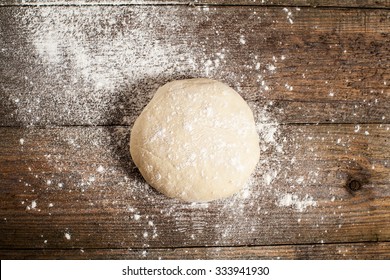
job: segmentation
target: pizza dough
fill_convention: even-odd
[[[170,82],[159,88],[150,102],[144,109],[135,122],[131,132],[130,147],[130,153],[136,165],[147,182],[156,189],[167,196],[190,202],[208,201],[228,197],[239,191],[247,182],[259,159],[259,140],[252,112],[246,103],[237,92],[223,83],[208,79],[190,79]]]

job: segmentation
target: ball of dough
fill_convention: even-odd
[[[147,182],[156,189],[167,196],[190,202],[208,201],[228,197],[239,191],[247,182],[259,159],[259,140],[253,115],[247,104],[238,93],[228,86],[215,80],[201,78],[174,81],[166,84],[158,89],[151,101],[144,109],[135,122],[131,132],[130,147],[130,153],[136,165]]]

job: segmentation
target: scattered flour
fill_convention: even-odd
[[[136,220],[138,220],[142,217],[140,215],[136,214],[135,213],[133,217],[135,221]]]
[[[263,180],[265,184],[265,185],[269,186],[276,177],[277,177],[278,173],[276,170],[272,170],[268,172],[266,172],[263,176]]]
[[[360,131],[360,125],[356,125],[354,131],[356,133]]]
[[[71,234],[69,232],[65,232],[64,235],[64,236],[67,240],[71,240]]]
[[[28,206],[27,205],[26,210],[29,210],[36,209],[37,205],[36,199],[35,201],[34,199],[31,203],[32,204]]]
[[[283,10],[287,15],[287,19],[290,24],[293,24],[294,22],[292,16],[292,12],[287,8],[283,8]]]
[[[301,176],[296,179],[296,183],[300,185],[304,182],[304,178],[305,177]]]
[[[268,111],[268,105],[259,105],[257,98],[273,88],[264,78],[277,72],[277,59],[274,55],[271,61],[262,60],[259,54],[251,54],[246,65],[256,79],[258,90],[252,97],[245,88],[249,77],[223,70],[228,60],[234,58],[222,39],[209,54],[205,44],[210,44],[211,37],[203,42],[190,38],[181,42],[162,40],[155,29],[164,27],[167,32],[182,32],[185,21],[172,6],[168,16],[152,16],[160,10],[133,6],[132,11],[104,7],[69,7],[55,11],[51,9],[28,9],[21,11],[17,18],[21,29],[26,30],[27,42],[26,51],[36,55],[28,62],[39,67],[37,76],[24,79],[31,89],[31,96],[25,98],[16,93],[9,98],[15,101],[17,119],[24,125],[65,124],[72,117],[81,124],[92,125],[103,124],[119,111],[123,116],[113,120],[121,124],[130,124],[145,104],[137,104],[146,96],[151,96],[156,88],[166,81],[181,77],[202,76],[224,79],[249,101],[254,113],[261,146],[261,158],[252,178],[241,192],[227,200],[204,203],[181,203],[164,197],[151,191],[150,187],[140,177],[129,176],[129,171],[135,168],[124,155],[128,142],[128,127],[117,128],[108,137],[105,128],[97,127],[81,137],[78,130],[56,131],[57,143],[74,151],[82,158],[92,154],[82,150],[86,141],[99,155],[95,162],[102,164],[91,167],[93,171],[72,174],[73,178],[47,178],[44,174],[31,172],[37,179],[41,179],[49,190],[64,191],[80,191],[80,197],[90,189],[101,194],[102,200],[87,201],[87,207],[122,208],[130,222],[139,224],[137,236],[148,247],[149,241],[159,236],[159,228],[167,228],[158,224],[163,216],[175,231],[187,236],[185,245],[195,245],[198,239],[209,240],[210,228],[206,221],[198,219],[208,210],[219,219],[212,225],[217,243],[212,245],[237,244],[235,239],[237,231],[244,231],[255,238],[257,234],[258,218],[268,214],[261,206],[277,198],[279,207],[291,207],[301,212],[317,205],[313,197],[306,195],[301,199],[295,194],[284,193],[275,182],[286,179],[284,143],[288,140],[282,131],[282,127]],[[70,157],[52,148],[51,153],[43,158],[58,173],[76,168],[67,161]],[[158,211],[151,206],[150,213],[137,208],[137,202],[141,199],[151,205],[162,203]],[[100,186],[105,175],[116,180],[109,185]],[[126,112],[126,108],[133,103],[139,105],[138,112]],[[122,195],[115,201],[105,194],[115,192]],[[117,161],[126,164],[126,170],[121,166],[105,165]],[[249,38],[240,35],[238,42],[244,46]],[[91,170],[84,163],[80,163],[80,170]],[[63,234],[67,240],[71,240],[71,234],[67,231]],[[287,9],[288,20],[292,23],[292,13]],[[36,208],[37,204],[33,201],[27,210]],[[213,13],[207,8],[202,8],[202,12]],[[25,144],[24,138],[20,138],[20,145]],[[147,257],[147,251],[142,251],[142,256]],[[107,20],[107,8],[111,14]],[[200,23],[204,19],[193,18]],[[297,164],[292,157],[291,165]],[[292,86],[288,85],[287,90],[293,90]],[[283,54],[279,60],[287,59]],[[77,181],[76,186],[68,184]],[[303,183],[298,177],[297,184]],[[190,34],[195,30],[185,30]],[[130,205],[126,199],[135,203]],[[190,133],[191,127],[185,127]],[[213,114],[206,109],[206,114]]]
[[[272,64],[268,64],[267,67],[268,70],[272,72],[276,70],[276,66]]]
[[[118,115],[118,107],[121,113],[125,114],[127,106],[118,106],[120,100],[136,101],[140,94],[152,94],[157,87],[172,79],[188,76],[204,76],[212,78],[226,61],[226,53],[223,48],[215,50],[214,54],[206,53],[204,46],[208,42],[200,42],[192,39],[179,42],[175,39],[161,40],[160,35],[155,29],[164,29],[164,32],[182,32],[187,20],[180,16],[180,7],[170,7],[169,10],[151,6],[145,7],[133,6],[124,10],[113,7],[92,6],[81,7],[26,9],[21,10],[15,17],[15,23],[20,30],[25,30],[27,44],[17,51],[21,53],[31,53],[24,63],[36,68],[36,72],[23,80],[29,88],[30,95],[24,96],[18,92],[10,93],[9,99],[14,101],[16,109],[15,116],[22,125],[37,125],[69,123],[69,119],[75,119],[84,124],[103,124],[109,115]],[[205,20],[194,11],[193,21]],[[124,116],[117,121],[131,121]],[[168,11],[170,15],[154,16]],[[184,32],[196,32],[190,28]],[[140,110],[146,104],[139,104]]]
[[[298,195],[297,195],[289,193],[282,195],[279,199],[277,203],[278,206],[283,207],[292,207],[300,212],[302,212],[308,207],[312,207],[317,206],[317,202],[315,201],[314,200],[312,196],[306,195],[302,198],[299,198]]]
[[[240,44],[245,45],[246,43],[245,37],[241,35],[239,40],[240,42]]]
[[[286,89],[290,91],[294,90],[293,89],[293,86],[291,86],[287,83],[286,82],[285,87]]]
[[[101,165],[97,168],[97,172],[99,173],[103,173],[105,170],[105,168]]]

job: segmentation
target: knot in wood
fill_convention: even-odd
[[[356,180],[351,180],[348,184],[348,189],[354,192],[359,190],[361,187],[361,182],[360,182]]]

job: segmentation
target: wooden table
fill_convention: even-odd
[[[2,0],[0,9],[0,255],[2,259],[291,259],[390,259],[390,4],[389,0],[341,1],[332,0],[264,1],[241,0],[155,1]],[[247,187],[239,194],[229,199],[205,203],[183,203],[159,194],[146,184],[129,156],[128,145],[131,125],[159,86],[170,80],[191,77],[207,77],[223,81],[237,90],[253,109],[261,140],[261,160]]]

